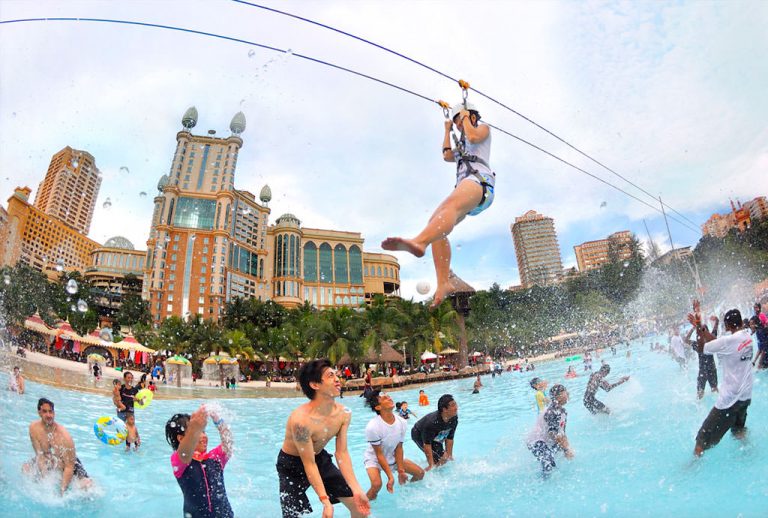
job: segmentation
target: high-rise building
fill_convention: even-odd
[[[724,214],[712,214],[708,220],[701,226],[702,234],[721,238],[725,237],[732,228],[736,228],[739,232],[743,232],[752,225],[753,220],[768,218],[768,203],[765,196],[760,196],[742,205],[740,202],[730,202],[731,208],[731,212]]]
[[[68,146],[52,156],[46,176],[40,184],[35,199],[34,206],[48,215],[53,216],[83,234],[88,235],[94,211],[96,201],[102,179],[93,156],[85,151],[76,150]]]
[[[631,258],[632,254],[631,244],[632,240],[632,233],[627,230],[614,233],[610,235],[605,239],[592,241],[588,241],[574,247],[578,268],[580,272],[584,272],[599,268],[611,260],[611,253],[615,254],[618,260],[627,260]]]
[[[133,244],[127,239],[121,236],[116,236],[107,240],[103,245],[92,250],[90,264],[85,270],[84,277],[90,284],[92,288],[91,294],[100,314],[113,316],[120,309],[124,296],[130,294],[140,295],[142,290],[142,280],[145,268],[146,251],[140,250],[135,250]]]
[[[231,135],[225,138],[216,137],[212,130],[205,136],[192,135],[191,130],[197,123],[197,110],[189,108],[182,119],[183,130],[176,135],[177,145],[170,172],[160,179],[151,226],[143,284],[143,297],[149,301],[152,318],[157,322],[167,317],[199,314],[206,318],[220,319],[225,303],[236,297],[272,300],[287,307],[297,307],[306,301],[319,308],[342,306],[356,307],[377,293],[399,295],[399,267],[395,258],[384,254],[365,254],[362,249],[363,239],[359,233],[343,231],[302,228],[300,220],[292,214],[284,214],[269,226],[271,191],[265,184],[260,193],[258,202],[252,193],[236,189],[234,182],[238,154],[243,144],[240,134],[245,130],[245,116],[241,113],[236,114],[230,125]],[[364,275],[364,266],[379,275]]]
[[[511,228],[520,276],[521,283],[524,288],[529,288],[535,285],[546,285],[558,282],[561,278],[563,271],[558,242],[553,219],[542,215],[531,209],[522,216],[516,218]]]
[[[17,187],[13,195],[8,200],[8,219],[6,225],[0,229],[0,266],[13,265],[20,261],[43,272],[51,279],[56,279],[61,271],[84,270],[90,263],[91,251],[101,245],[87,237],[56,217],[47,214],[29,203],[30,187]]]
[[[748,202],[744,203],[744,208],[749,211],[752,220],[759,219],[764,220],[768,218],[768,201],[766,200],[766,196],[759,196]]]

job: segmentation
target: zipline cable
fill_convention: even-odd
[[[244,44],[289,55],[289,51],[275,47],[247,40],[209,32],[174,26],[126,20],[97,18],[65,17],[52,17],[50,18],[31,18],[8,20],[0,20],[0,25],[19,23],[58,21],[92,22],[97,23],[109,23],[121,25],[129,25],[177,31],[220,39]],[[419,98],[436,104],[442,108],[441,102],[390,82],[320,59],[294,52],[290,52],[293,56],[336,69],[386,85]],[[489,124],[489,126],[533,148],[538,150],[575,169],[615,189],[660,213],[663,211],[630,193],[593,174],[526,140],[496,126]],[[695,232],[699,232],[697,228],[692,228],[684,222],[670,216],[668,217],[686,228]]]
[[[343,35],[372,46],[406,60],[414,64],[437,74],[454,82],[458,82],[459,80],[437,69],[397,51],[367,39],[329,25],[298,15],[245,0],[231,0],[233,2],[264,10],[299,20]],[[537,122],[511,107],[475,88],[471,88],[472,91],[518,116],[540,129],[593,162],[620,178],[656,201],[658,201],[657,197],[619,173]],[[666,207],[695,226],[697,224],[666,203],[660,202],[662,206]]]

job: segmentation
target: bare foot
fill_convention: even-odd
[[[432,304],[430,305],[430,309],[434,309],[438,307],[445,299],[458,291],[458,286],[454,283],[452,278],[450,278],[443,284],[437,286],[434,296]]]
[[[425,248],[417,244],[413,241],[398,237],[391,237],[382,241],[381,245],[383,249],[391,251],[406,251],[419,258],[423,256],[425,252]]]

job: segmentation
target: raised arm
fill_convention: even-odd
[[[180,442],[177,452],[180,461],[188,466],[192,460],[192,457],[201,435],[205,428],[207,419],[206,408],[202,406],[191,415],[184,434]]]
[[[445,122],[445,130],[444,135],[442,152],[444,161],[449,162],[455,162],[455,158],[452,149],[451,136],[452,122],[449,118]]]
[[[220,417],[214,410],[208,413],[218,430],[220,435],[222,448],[228,460],[232,457],[233,449],[233,437],[230,428],[223,418]]]
[[[347,446],[347,433],[351,419],[351,413],[344,414],[344,420],[336,436],[336,446],[335,455],[340,470],[346,482],[352,490],[355,503],[357,508],[360,513],[366,516],[370,513],[370,505],[367,496],[362,490],[355,476],[351,460]]]

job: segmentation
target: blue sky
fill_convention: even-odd
[[[453,166],[441,162],[442,114],[436,106],[384,86],[284,54],[180,32],[82,22],[0,24],[0,180],[4,200],[18,184],[37,188],[52,154],[67,145],[92,152],[104,177],[90,236],[100,242],[119,233],[141,248],[147,237],[156,182],[168,170],[182,113],[192,104],[199,110],[198,134],[212,128],[227,136],[230,118],[241,109],[248,118],[235,186],[256,193],[266,182],[273,189],[272,220],[287,211],[297,215],[305,226],[362,231],[367,251],[377,251],[384,236],[415,234],[453,186]],[[700,224],[713,212],[725,212],[729,197],[744,201],[768,193],[768,36],[768,2],[473,2],[471,9],[459,2],[286,2],[264,3],[333,25],[404,53],[470,83],[577,145]],[[518,276],[509,225],[530,208],[555,218],[564,265],[575,265],[573,245],[629,228],[645,241],[644,218],[657,244],[668,247],[665,227],[659,213],[498,132],[493,136],[492,165],[497,173],[496,202],[487,212],[463,222],[453,234],[455,271],[477,287],[517,284]],[[457,102],[461,91],[454,83],[376,49],[313,26],[229,1],[35,2],[4,0],[0,5],[0,19],[65,16],[121,19],[179,26],[255,41],[332,61],[450,103]],[[473,93],[471,97],[486,119],[647,200],[643,194],[514,115]],[[418,280],[434,282],[430,254],[419,260],[400,254],[404,296],[413,296]],[[694,245],[700,235],[672,222],[674,245]]]

